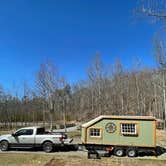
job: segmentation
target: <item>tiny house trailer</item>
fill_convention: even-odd
[[[156,121],[154,117],[144,116],[116,116],[102,115],[82,125],[81,138],[82,143],[86,148],[88,150],[88,154],[97,154],[97,151],[102,150],[112,153],[112,152],[117,156],[122,156],[126,155],[130,157],[136,157],[139,152],[154,151],[155,153],[156,145]]]

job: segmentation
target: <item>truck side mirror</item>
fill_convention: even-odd
[[[12,136],[15,137],[19,136],[21,134],[17,133],[12,133]]]
[[[16,137],[15,133],[10,134],[14,137]]]

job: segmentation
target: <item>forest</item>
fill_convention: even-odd
[[[37,73],[34,87],[30,87],[25,82],[23,85],[23,97],[9,94],[1,87],[0,92],[0,121],[3,125],[12,127],[12,123],[31,123],[35,124],[39,122],[47,122],[52,123],[60,120],[73,121],[86,121],[102,114],[119,115],[137,115],[154,116],[158,119],[165,119],[165,104],[164,106],[166,73],[160,68],[155,69],[141,68],[137,66],[129,71],[125,70],[119,60],[115,64],[109,65],[104,65],[99,55],[96,55],[87,71],[87,79],[74,84],[69,84],[64,77],[59,74],[53,62],[46,62],[41,65]]]
[[[161,5],[165,2],[161,0],[157,3],[152,0],[150,1],[140,1],[141,3],[135,8],[135,15],[155,21],[164,23],[160,29],[156,34],[154,38],[154,50],[155,60],[157,64],[157,67],[151,68],[142,67],[141,60],[137,61],[132,68],[126,69],[123,65],[120,60],[110,64],[106,64],[102,62],[102,56],[97,53],[93,60],[89,60],[90,64],[87,70],[85,68],[86,75],[86,79],[76,81],[78,82],[70,84],[58,70],[55,62],[49,60],[40,65],[39,69],[33,77],[36,79],[32,87],[25,81],[22,86],[22,95],[8,93],[1,84],[0,89],[0,126],[12,128],[21,125],[25,125],[29,123],[33,124],[44,123],[42,124],[49,123],[52,129],[54,123],[61,121],[78,121],[80,122],[87,121],[102,114],[119,115],[128,115],[153,116],[164,121],[165,121],[166,117],[166,52],[165,48],[166,44],[164,36],[165,34],[165,21],[166,17],[165,10],[165,6]],[[149,26],[154,26],[150,24]]]

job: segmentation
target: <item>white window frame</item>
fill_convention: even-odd
[[[138,134],[137,131],[137,124],[135,123],[121,123],[120,128],[121,126],[121,134],[124,135],[137,135]]]
[[[90,128],[89,131],[89,135],[90,137],[101,138],[101,129],[99,128]],[[99,130],[97,131],[94,130]],[[93,132],[93,136],[92,134]],[[95,131],[92,131],[93,130]]]

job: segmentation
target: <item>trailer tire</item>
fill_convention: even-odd
[[[114,155],[118,156],[116,157],[120,157],[124,156],[124,149],[122,147],[118,147],[114,149]]]
[[[130,157],[136,157],[137,155],[137,149],[135,148],[129,148],[126,153],[127,153],[127,156]]]

